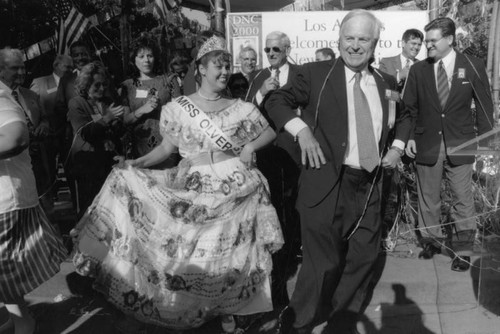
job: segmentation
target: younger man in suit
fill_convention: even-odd
[[[428,58],[414,65],[410,70],[403,95],[403,101],[407,112],[411,115],[413,128],[405,152],[411,159],[415,157],[418,195],[418,222],[426,239],[422,240],[423,251],[421,257],[430,258],[436,253],[440,253],[441,241],[445,236],[453,249],[451,230],[444,233],[440,225],[441,207],[441,185],[443,173],[448,181],[455,200],[451,208],[451,215],[461,240],[470,241],[474,238],[476,226],[474,200],[472,192],[472,177],[474,156],[465,156],[449,155],[447,149],[461,144],[491,130],[493,126],[493,107],[489,84],[483,61],[471,56],[467,56],[455,51],[455,24],[450,18],[438,18],[425,26],[426,34],[424,43],[428,50]],[[452,263],[452,271],[466,271],[470,265],[469,248],[468,252],[457,252]],[[474,99],[476,108],[475,118],[471,110],[472,99]]]
[[[398,89],[401,93],[404,85],[410,67],[419,60],[415,58],[419,54],[423,40],[423,36],[422,32],[416,29],[409,29],[404,32],[402,38],[402,53],[396,56],[381,59],[379,69],[396,78],[398,85]]]

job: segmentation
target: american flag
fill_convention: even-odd
[[[72,6],[72,4],[70,0],[57,0],[54,5],[57,12],[57,14],[60,18],[64,19],[67,17],[71,10]]]
[[[90,25],[90,21],[85,17],[73,6],[64,22],[62,18],[59,19],[59,29],[57,33],[58,46],[57,50],[58,54],[69,54],[69,48],[72,43],[77,41],[85,31]]]
[[[153,9],[153,15],[159,19],[161,21],[165,21],[167,16],[168,10],[164,0],[154,0],[152,1]]]

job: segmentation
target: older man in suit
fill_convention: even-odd
[[[274,125],[273,120],[270,116],[270,111],[265,108],[265,101],[277,90],[293,81],[298,71],[299,66],[289,63],[287,59],[291,50],[290,38],[282,32],[275,31],[267,34],[264,49],[270,66],[255,73],[247,94],[246,100],[254,103],[269,121],[277,133],[277,139],[273,145],[257,152],[257,165],[268,180],[271,192],[271,201],[277,210],[284,234],[285,246],[273,258],[274,265],[273,274],[273,301],[276,306],[285,305],[289,302],[286,287],[287,277],[293,274],[293,269],[297,263],[297,256],[300,251],[300,245],[299,216],[295,208],[297,192],[298,177],[300,172],[300,150],[298,145],[290,134],[283,129],[277,129]],[[297,116],[300,110],[296,110]]]
[[[30,138],[30,142],[29,151],[32,163],[37,186],[38,195],[45,195],[51,185],[49,175],[49,169],[45,146],[45,139],[49,132],[49,123],[46,116],[45,111],[38,95],[30,90],[21,86],[25,80],[26,72],[22,52],[17,49],[5,48],[0,51],[0,89],[10,92],[14,99],[21,107],[24,112],[27,122]],[[52,211],[52,204],[50,196],[41,196],[41,203],[45,210]]]
[[[414,127],[406,150],[407,155],[415,159],[418,195],[418,221],[424,237],[429,237],[421,242],[423,249],[421,257],[430,258],[441,250],[441,240],[445,237],[453,249],[451,230],[446,235],[440,225],[441,207],[441,184],[443,171],[455,199],[450,211],[461,241],[473,239],[476,227],[474,200],[472,192],[472,177],[474,156],[465,156],[449,155],[447,149],[461,144],[492,129],[493,125],[493,107],[488,78],[482,61],[474,57],[462,54],[454,50],[455,40],[455,24],[450,18],[438,18],[425,26],[425,44],[428,50],[428,58],[414,65],[410,70],[403,97],[407,111],[412,115]],[[457,253],[452,263],[452,270],[463,271],[468,270],[470,262],[470,250]],[[476,109],[474,114],[471,110],[471,103],[474,98]]]
[[[404,86],[404,84],[411,66],[418,61],[417,56],[419,54],[423,40],[423,33],[417,29],[408,29],[403,33],[402,40],[402,51],[400,55],[381,59],[379,69],[396,78],[398,85],[398,90],[401,92]]]
[[[364,10],[354,10],[347,14],[340,25],[339,51],[341,57],[335,61],[306,63],[291,84],[277,91],[269,97],[266,107],[278,130],[289,128],[297,139],[301,150],[302,171],[300,177],[297,207],[300,214],[303,250],[303,261],[289,306],[282,314],[282,333],[310,333],[315,324],[328,319],[328,333],[356,333],[356,317],[360,310],[379,250],[381,220],[380,211],[381,186],[380,182],[381,168],[394,168],[403,152],[410,128],[410,118],[401,116],[396,122],[395,139],[391,146],[388,140],[396,112],[396,82],[392,77],[369,66],[378,41],[382,24],[372,13]],[[298,106],[303,109],[301,120],[295,111]],[[296,127],[289,126],[292,121]]]

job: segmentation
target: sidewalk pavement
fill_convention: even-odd
[[[482,253],[477,253],[472,256],[472,269],[466,272],[455,272],[450,270],[451,260],[447,255],[436,255],[432,260],[420,260],[417,256],[420,249],[414,246],[412,242],[398,244],[391,253],[381,253],[376,267],[377,273],[369,303],[358,324],[358,331],[362,334],[500,334],[500,237],[489,236],[484,242]],[[26,296],[32,310],[39,324],[37,334],[48,334],[71,333],[77,334],[92,333],[126,333],[166,334],[174,332],[153,326],[146,326],[121,321],[117,311],[90,287],[89,281],[73,272],[73,266],[69,260],[62,265],[60,273]],[[274,334],[279,309],[257,320],[246,333],[255,334]],[[221,333],[219,322],[215,319],[198,329],[182,332],[192,334],[216,334]],[[0,308],[0,324],[6,321],[7,315],[5,308]],[[296,275],[288,283],[289,295],[294,291]],[[13,334],[13,329],[0,329],[0,334]],[[321,325],[314,329],[315,334],[323,333]]]

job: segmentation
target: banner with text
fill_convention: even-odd
[[[339,56],[338,43],[340,22],[349,11],[324,11],[320,12],[273,12],[251,13],[228,13],[226,22],[227,28],[228,47],[233,56],[234,71],[240,70],[238,55],[240,50],[246,46],[251,46],[258,52],[258,68],[270,66],[263,50],[265,46],[265,36],[271,32],[280,31],[285,33],[289,36],[291,43],[290,62],[296,64],[302,64],[315,61],[315,51],[320,48],[329,47],[333,49],[337,57]],[[398,55],[401,51],[401,37],[405,30],[413,28],[423,31],[424,26],[429,22],[427,11],[373,11],[374,15],[383,22],[384,26],[375,53],[375,67],[381,58]],[[417,58],[422,59],[426,58],[426,50],[423,46]]]

